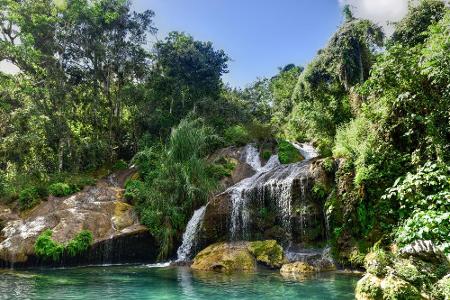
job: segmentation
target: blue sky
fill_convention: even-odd
[[[243,87],[251,83],[258,77],[265,77],[272,76],[277,72],[277,68],[290,63],[304,65],[313,58],[318,50],[323,47],[342,21],[340,6],[338,0],[210,0],[133,0],[134,7],[138,12],[149,8],[156,12],[155,23],[159,30],[158,39],[164,38],[168,32],[175,30],[183,31],[192,35],[199,40],[212,41],[216,48],[223,49],[233,60],[229,65],[230,73],[224,77],[225,81],[236,87]]]
[[[328,40],[338,27],[342,20],[341,8],[345,3],[350,5],[356,17],[367,18],[383,26],[389,34],[393,29],[385,24],[389,21],[396,21],[402,18],[406,13],[409,0],[132,0],[134,4],[134,9],[140,11],[151,9],[156,12],[155,23],[159,30],[158,38],[163,39],[171,30],[183,31],[192,35],[199,40],[212,41],[216,47],[224,50],[232,59],[229,66],[230,73],[225,75],[225,81],[236,87],[244,87],[260,77],[270,77],[276,74],[278,68],[290,63],[305,65],[314,57],[318,50],[325,46]],[[20,70],[8,61],[0,61],[0,72],[15,74]]]

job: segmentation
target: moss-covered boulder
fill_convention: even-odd
[[[256,267],[256,260],[248,249],[248,243],[217,243],[209,246],[196,255],[191,267],[195,270],[210,271],[223,272],[227,273],[236,271],[249,272],[255,271]]]
[[[356,299],[361,300],[375,300],[382,299],[383,293],[381,287],[381,279],[367,272],[363,278],[358,281],[356,288],[355,295]]]
[[[318,269],[311,265],[305,262],[294,262],[292,263],[285,264],[280,268],[280,273],[285,274],[299,274],[314,273],[319,271]]]
[[[432,299],[441,300],[449,300],[450,298],[450,274],[448,274],[440,280],[433,286],[432,291]]]
[[[420,269],[417,264],[415,264],[413,260],[405,259],[397,259],[395,262],[393,267],[396,275],[404,280],[409,282],[420,289],[424,288],[430,284],[429,275],[424,272],[424,270]]]
[[[383,299],[388,300],[418,300],[422,299],[421,295],[418,289],[410,283],[394,275],[390,274],[385,278],[381,281],[381,288],[383,292]]]
[[[372,251],[366,255],[364,262],[364,266],[367,272],[371,274],[379,277],[385,275],[386,271],[386,267],[391,264],[392,260],[392,255],[389,253],[381,249],[377,249],[373,251]]]
[[[284,254],[283,249],[275,240],[268,240],[266,241],[261,241],[249,242],[248,249],[252,255],[256,258],[257,261],[271,268],[280,268],[285,262]]]

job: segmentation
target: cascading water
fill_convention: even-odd
[[[183,239],[182,244],[177,251],[177,262],[183,262],[187,261],[192,258],[191,255],[195,249],[197,240],[196,239],[198,235],[198,231],[200,230],[202,223],[205,214],[206,206],[203,206],[194,212],[194,213],[187,225],[186,230],[183,235]]]
[[[306,199],[309,185],[309,168],[311,163],[311,159],[319,156],[316,151],[310,144],[293,144],[299,151],[305,159],[304,161],[287,165],[283,165],[279,162],[278,155],[272,155],[265,165],[262,165],[259,151],[255,146],[250,144],[245,147],[240,159],[250,166],[256,172],[253,176],[243,179],[221,194],[230,196],[231,207],[229,233],[232,240],[245,240],[250,237],[249,228],[251,221],[250,216],[251,212],[250,207],[250,203],[259,203],[262,207],[269,202],[275,204],[278,217],[282,226],[286,232],[291,232],[292,202],[295,194],[296,199],[301,202]],[[206,207],[203,207],[196,211],[186,227],[186,231],[183,235],[183,241],[177,252],[178,256],[177,262],[189,261],[195,249],[199,231],[202,225],[205,213]],[[300,224],[302,231],[307,229],[306,223],[302,220]],[[300,219],[302,219],[302,212],[296,212],[300,214]]]
[[[309,161],[318,155],[314,148],[307,144],[299,145],[295,145],[306,159],[302,162],[288,165],[281,165],[277,155],[273,155],[262,168],[258,150],[252,145],[248,145],[245,149],[245,161],[257,172],[251,177],[245,179],[223,192],[230,195],[232,209],[231,214],[230,236],[232,240],[248,239],[248,228],[250,220],[250,215],[248,206],[251,199],[256,200],[262,205],[264,204],[266,199],[274,199],[278,209],[278,214],[284,228],[290,233],[291,206],[294,180],[299,179],[307,182],[301,182],[301,196],[303,200],[306,195],[306,189],[308,178],[306,175],[309,168]],[[301,176],[305,174],[304,178]]]

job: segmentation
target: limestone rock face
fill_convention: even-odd
[[[227,273],[236,271],[249,272],[255,271],[256,267],[256,260],[248,250],[248,243],[242,242],[244,243],[217,243],[209,246],[203,250],[195,257],[191,268],[195,270],[210,271],[223,272]]]
[[[65,243],[74,237],[82,230],[88,230],[92,232],[94,239],[94,243],[89,251],[97,251],[91,254],[86,263],[107,263],[120,260],[118,256],[122,255],[124,259],[130,258],[137,259],[142,253],[135,249],[133,244],[128,245],[129,249],[125,249],[124,241],[133,241],[133,235],[139,236],[144,241],[140,245],[147,248],[148,255],[142,259],[152,259],[155,246],[154,240],[145,228],[140,225],[132,206],[124,202],[122,198],[123,190],[119,185],[123,180],[124,174],[119,173],[114,176],[114,182],[110,177],[104,180],[99,181],[96,186],[87,187],[82,191],[68,197],[50,197],[31,211],[24,218],[7,219],[0,233],[0,266],[29,266],[46,264],[34,256],[34,244],[37,238],[44,230],[49,229],[53,230],[53,238],[60,243]],[[69,264],[85,264],[82,260],[77,261],[75,259]],[[122,249],[113,249],[112,245],[120,245]],[[118,253],[112,254],[107,252],[117,251]],[[103,248],[104,253],[98,250]],[[121,251],[129,253],[119,253]],[[117,259],[112,259],[113,255]]]

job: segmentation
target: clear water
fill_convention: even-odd
[[[185,267],[174,267],[154,268],[147,266],[110,266],[108,267],[93,267],[66,269],[28,271],[24,272],[10,271],[0,271],[0,299],[103,299],[107,300],[122,299],[235,299],[281,299],[285,300],[294,299],[354,299],[354,290],[358,277],[331,273],[319,275],[313,278],[303,279],[284,279],[278,272],[264,271],[253,274],[242,274],[228,275],[205,272],[195,272]]]

